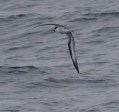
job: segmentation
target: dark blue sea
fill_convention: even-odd
[[[0,112],[119,112],[119,0],[0,0]],[[77,58],[81,74],[77,73],[70,58],[67,42],[68,42],[66,35],[59,34],[52,31],[55,26],[42,26],[42,24],[47,24],[50,23],[55,23],[67,26],[73,31],[73,35],[75,40]]]

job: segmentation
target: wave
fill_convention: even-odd
[[[8,19],[8,21],[17,19],[31,16],[34,14],[15,14],[13,15],[0,15],[0,20],[5,21],[7,21]]]
[[[40,21],[43,20],[47,20],[52,19],[52,17],[46,16],[42,14],[34,13],[21,13],[19,14],[11,14],[13,15],[8,14],[4,14],[0,15],[0,21],[13,21],[14,20],[27,18],[29,20],[33,19],[32,20],[32,22],[35,18],[36,23],[38,20],[38,24],[40,19]]]
[[[97,29],[91,32],[100,32],[100,33],[104,32],[104,33],[108,31],[109,32],[113,32],[117,31],[118,33],[119,29],[119,26],[111,26],[107,27],[104,27]]]
[[[97,104],[99,105],[94,105],[85,109],[82,109],[82,112],[93,112],[91,111],[97,112],[104,109],[111,111],[109,110],[115,111],[116,108],[118,108],[119,102],[119,100],[111,100],[103,103]]]
[[[12,74],[17,73],[29,73],[30,71],[34,71],[40,69],[38,67],[32,66],[0,66],[0,70],[2,74],[3,72],[3,74],[6,73],[10,74],[8,73],[14,73]]]
[[[44,80],[50,82],[63,83],[101,83],[105,81],[105,80],[101,79],[97,80],[99,79],[95,80],[97,79],[92,80],[94,79],[83,79],[77,78],[73,78],[67,79],[69,78],[65,79],[57,79],[50,77]]]
[[[69,21],[72,22],[79,22],[77,21],[83,22],[84,21],[85,22],[90,21],[94,21],[98,19],[94,17],[82,17],[80,18],[76,18]]]
[[[119,17],[119,12],[99,12],[91,13],[92,12],[84,14],[80,17],[77,17],[70,20],[69,22],[93,22],[98,20],[98,18],[104,18],[105,16],[106,20],[108,18],[109,19],[111,17]]]
[[[4,18],[15,19],[20,18],[33,16],[34,17],[38,17],[39,15],[39,18],[44,19],[52,19],[52,17],[43,15],[44,14],[34,13],[25,13],[13,14],[9,14],[5,13],[7,14],[2,14],[0,15],[0,19]]]
[[[90,86],[89,85],[93,86],[97,86],[101,87],[99,86],[105,87],[109,85],[110,85],[110,80],[104,79],[90,79],[82,78],[84,79],[78,78],[72,78],[58,79],[51,77],[47,77],[49,78],[43,79],[42,80],[38,82],[28,83],[27,86],[29,88],[40,87],[44,87],[48,88],[46,87],[56,88],[69,87],[69,84],[71,86],[76,85],[80,85],[81,87],[82,83],[84,85]]]
[[[119,16],[119,12],[114,12],[116,11],[112,12],[103,12],[91,13],[83,14],[86,16],[93,16],[98,17],[111,16]]]
[[[32,66],[0,66],[0,69],[23,69],[21,68],[27,69],[25,68],[30,69],[38,69],[38,67]]]
[[[9,52],[13,51],[26,49],[32,47],[31,45],[27,46],[14,46],[10,48],[9,48],[3,52]]]

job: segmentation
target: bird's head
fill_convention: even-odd
[[[55,32],[56,32],[57,26],[55,26],[53,30]]]

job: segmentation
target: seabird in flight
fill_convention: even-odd
[[[66,34],[68,38],[68,45],[71,58],[75,68],[76,68],[77,72],[79,73],[78,63],[76,58],[75,49],[75,43],[74,38],[72,34],[72,31],[70,30],[66,27],[62,25],[56,24],[44,24],[41,26],[48,25],[55,25],[54,30],[54,31],[62,34]]]

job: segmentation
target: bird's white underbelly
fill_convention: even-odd
[[[67,33],[71,31],[63,27],[58,27],[56,30],[56,32],[64,34],[65,33]]]

